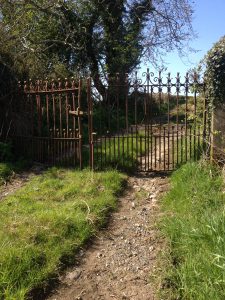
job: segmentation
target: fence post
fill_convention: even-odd
[[[93,124],[93,106],[91,94],[91,77],[87,78],[87,95],[88,113],[88,133],[89,151],[89,165],[91,169],[94,169],[94,147]]]

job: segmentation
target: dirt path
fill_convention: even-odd
[[[162,247],[163,241],[159,239],[157,231],[155,227],[155,220],[159,214],[158,203],[159,196],[168,189],[168,179],[162,176],[155,177],[140,175],[134,177],[130,177],[128,181],[128,187],[125,193],[119,200],[119,206],[118,211],[114,213],[107,229],[99,234],[92,245],[88,250],[81,250],[78,257],[79,264],[65,274],[61,279],[61,284],[57,290],[47,300],[88,300],[92,299],[99,300],[115,299],[146,300],[151,300],[155,299],[155,292],[150,280],[150,276],[154,269],[156,261],[156,256],[158,252]]]

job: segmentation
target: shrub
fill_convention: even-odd
[[[219,105],[224,103],[225,101],[225,36],[223,36],[212,48],[207,54],[204,60],[205,68],[205,73],[204,73],[207,92],[211,103],[215,105]]]

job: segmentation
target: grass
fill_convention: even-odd
[[[14,173],[18,173],[23,171],[30,167],[31,163],[29,161],[25,160],[19,160],[16,162],[1,162],[0,165],[0,188],[1,190],[1,186],[6,182],[9,181],[11,177]]]
[[[224,299],[225,291],[225,205],[224,183],[221,174],[212,166],[202,162],[192,162],[183,166],[173,174],[171,180],[172,188],[162,201],[162,205],[164,213],[160,225],[162,231],[168,242],[168,250],[164,259],[164,267],[166,271],[163,275],[163,284],[164,288],[162,291],[163,299],[207,300],[209,299],[220,300]]]
[[[178,136],[176,131],[174,131],[174,141],[171,136],[170,138],[170,162],[174,165],[172,166],[178,167],[185,163],[189,161],[195,161],[199,160],[203,153],[203,134],[197,127],[195,131],[194,130],[195,128],[193,124],[193,128],[189,127],[188,126],[187,135],[185,135],[185,129],[181,130]]]
[[[103,173],[94,173],[88,170],[78,171],[70,171],[62,169],[52,168],[45,172],[44,174],[33,179],[24,187],[12,195],[7,197],[0,204],[0,244],[1,248],[0,257],[0,299],[9,300],[17,300],[26,299],[33,289],[43,289],[51,278],[57,278],[59,272],[64,265],[70,263],[76,250],[88,240],[92,236],[93,236],[98,228],[105,225],[109,211],[116,208],[116,194],[120,191],[124,176],[115,171],[110,171]]]
[[[26,169],[31,165],[30,161],[24,159],[20,157],[21,158],[16,159],[12,151],[12,144],[10,143],[4,143],[0,141],[0,190],[2,185],[6,182],[10,180],[11,176],[16,172],[17,173],[22,171]]]
[[[108,168],[109,166],[114,167],[120,170],[131,171],[135,170],[138,164],[138,160],[145,152],[145,138],[143,132],[140,132],[136,134],[135,133],[127,135],[113,136],[103,137],[95,143],[95,168],[97,169]],[[150,144],[150,137],[149,139],[148,139]]]
[[[0,163],[0,186],[4,184],[4,182],[8,181],[10,177],[11,175],[12,177],[13,171],[9,163]]]

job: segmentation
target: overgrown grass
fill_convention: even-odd
[[[210,299],[219,300],[224,299],[225,293],[225,213],[224,184],[220,173],[210,165],[202,162],[190,163],[183,166],[173,174],[171,179],[172,187],[170,191],[165,197],[162,202],[164,213],[160,225],[162,231],[167,238],[169,248],[167,254],[168,261],[165,261],[167,272],[164,276],[164,287],[163,291],[164,299],[206,300]]]
[[[57,274],[64,264],[68,264],[76,250],[95,233],[97,229],[105,224],[109,211],[116,208],[116,195],[120,190],[124,176],[115,171],[110,171],[103,173],[94,173],[88,170],[78,171],[70,171],[62,169],[52,168],[45,172],[44,174],[33,179],[24,187],[13,195],[6,198],[0,204],[0,243],[1,247],[0,258],[0,299],[9,300],[15,300],[26,299],[27,295],[34,289],[39,288],[43,288],[50,278],[57,277]]]

